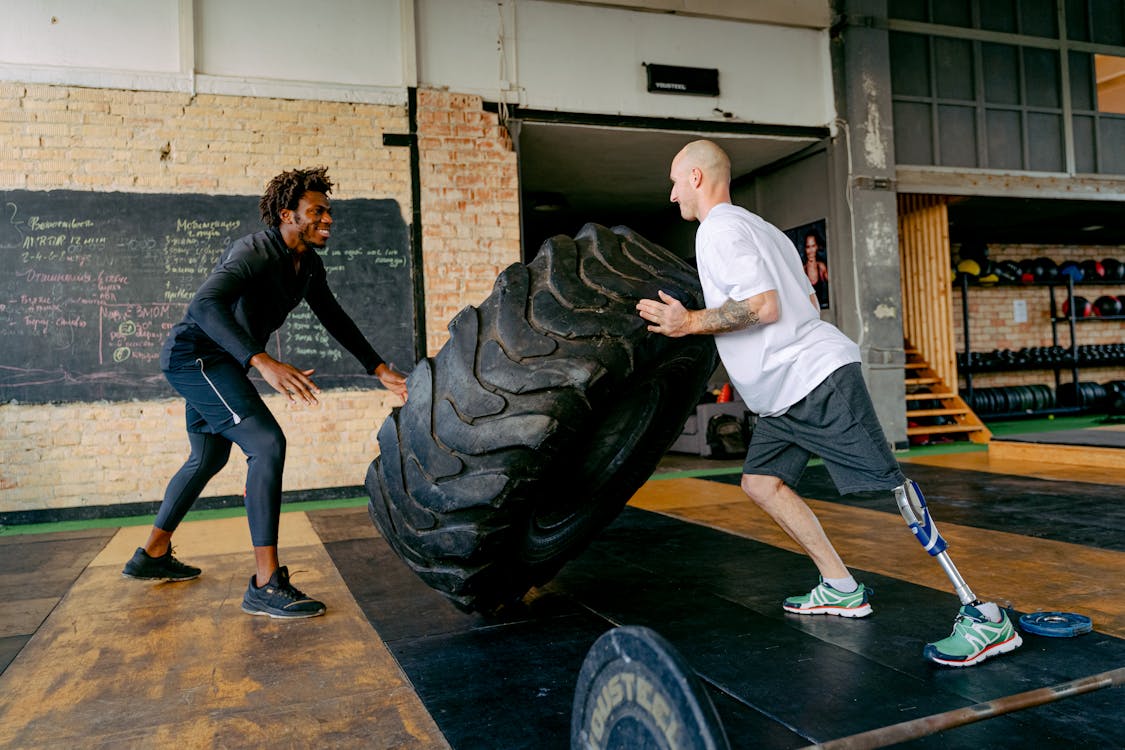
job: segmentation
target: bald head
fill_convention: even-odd
[[[670,171],[670,178],[673,183],[670,199],[679,205],[682,217],[687,220],[703,220],[714,205],[730,201],[729,187],[731,170],[729,157],[718,145],[708,140],[697,140],[685,145],[673,160]]]
[[[726,153],[717,145],[713,142],[708,140],[698,140],[689,143],[680,151],[676,158],[684,163],[689,169],[694,168],[700,169],[706,177],[717,182],[729,183],[730,177],[730,160]]]

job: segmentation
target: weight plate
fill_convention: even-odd
[[[607,631],[594,643],[583,662],[577,682],[571,718],[571,750],[632,750],[639,747],[654,750],[729,750],[728,740],[708,694],[693,670],[665,639],[651,629],[637,626],[624,626]]]
[[[1048,611],[1041,611],[1022,615],[1019,620],[1021,629],[1028,633],[1051,637],[1072,637],[1090,632],[1092,628],[1092,622],[1090,618],[1080,614],[1066,612]]]

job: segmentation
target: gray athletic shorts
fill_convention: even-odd
[[[775,417],[760,417],[754,427],[743,469],[745,474],[776,476],[792,488],[797,484],[810,458],[815,455],[822,459],[838,491],[842,494],[873,490],[890,490],[904,483],[905,478],[888,445],[876,415],[858,363],[851,363],[836,370],[803,399],[792,406],[785,414]]]

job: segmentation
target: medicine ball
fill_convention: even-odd
[[[956,266],[956,270],[959,275],[963,275],[975,279],[981,275],[981,265],[977,260],[968,259],[959,261]]]
[[[1105,274],[1104,266],[1101,261],[1093,260],[1086,260],[1081,262],[1081,267],[1084,273],[1085,279],[1089,282],[1104,278]]]
[[[1002,261],[996,264],[993,269],[994,273],[999,277],[1001,281],[1013,283],[1021,281],[1022,271],[1018,263],[1010,261]]]
[[[1058,278],[1058,266],[1052,259],[1045,257],[1040,257],[1035,260],[1034,272],[1038,281],[1050,281]]]
[[[1070,277],[1074,283],[1078,283],[1082,281],[1085,275],[1084,271],[1079,263],[1075,261],[1064,261],[1058,268],[1058,273],[1060,278]]]
[[[1094,309],[1097,315],[1104,317],[1113,316],[1117,316],[1122,314],[1122,301],[1117,297],[1106,295],[1097,298],[1093,304]]]
[[[1075,308],[1074,315],[1077,318],[1083,318],[1090,317],[1093,309],[1089,300],[1084,297],[1075,295],[1073,298]],[[1069,305],[1069,300],[1064,300],[1062,306],[1062,312],[1064,316],[1070,316]]]
[[[1021,270],[1020,281],[1025,284],[1029,284],[1036,281],[1035,270],[1035,261],[1030,259],[1020,260],[1018,264]]]
[[[1108,280],[1125,280],[1125,264],[1114,258],[1106,258],[1101,262],[1105,271],[1105,278]]]

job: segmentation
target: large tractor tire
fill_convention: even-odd
[[[521,598],[532,587],[547,582],[622,510],[629,498],[645,482],[699,400],[717,361],[712,337],[671,338],[649,332],[634,304],[665,289],[691,309],[705,306],[695,270],[675,256],[626,229],[587,224],[574,239],[559,235],[547,241],[531,264],[513,264],[500,274],[489,297],[478,308],[466,307],[448,324],[450,338],[434,358],[422,360],[408,377],[409,401],[386,420],[378,434],[380,453],[366,473],[370,515],[392,548],[416,574],[462,609],[489,612]]]

